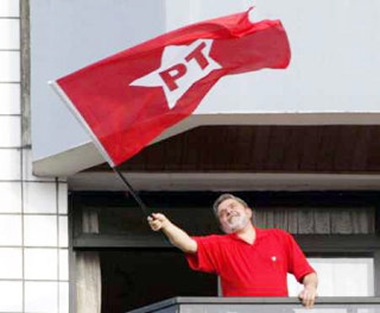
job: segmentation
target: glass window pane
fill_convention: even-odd
[[[374,262],[372,258],[309,258],[310,263],[318,273],[319,281],[318,296],[374,296]],[[302,285],[298,284],[292,275],[289,275],[288,282],[289,292],[290,296],[297,296],[302,289]]]

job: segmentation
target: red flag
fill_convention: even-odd
[[[53,84],[88,130],[101,152],[112,167],[119,165],[137,153],[165,130],[190,115],[214,84],[224,75],[237,74],[267,68],[286,68],[290,60],[290,49],[285,31],[278,20],[266,20],[256,23],[250,23],[249,11],[193,24],[165,34],[116,54],[59,79]]]

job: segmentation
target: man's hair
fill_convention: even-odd
[[[249,207],[246,202],[242,199],[231,194],[227,193],[220,195],[215,201],[213,205],[213,210],[215,215],[218,217],[218,206],[224,201],[228,199],[232,199],[237,201],[243,205],[244,207],[249,208]]]

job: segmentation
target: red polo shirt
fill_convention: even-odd
[[[185,254],[190,266],[193,270],[215,273],[221,277],[222,292],[224,296],[288,296],[287,281],[287,273],[291,273],[295,275],[296,279],[301,283],[304,276],[315,271],[309,264],[298,245],[290,234],[280,229],[261,229],[255,228],[256,232],[256,239],[252,245],[239,238],[236,234],[222,235],[213,235],[202,237],[192,237],[198,243],[198,251],[194,254]]]

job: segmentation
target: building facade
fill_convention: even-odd
[[[1,226],[0,253],[0,285],[1,293],[0,312],[68,312],[69,296],[68,251],[67,184],[65,179],[36,177],[32,173],[32,156],[30,124],[29,61],[29,22],[28,1],[9,0],[0,2],[0,104],[1,149],[0,191],[1,197],[0,222]]]
[[[259,4],[258,17],[283,18],[292,47],[294,65],[282,73],[267,72],[223,80],[188,121],[175,128],[121,167],[149,207],[163,211],[194,235],[219,231],[208,208],[216,196],[224,191],[236,192],[256,207],[256,224],[262,227],[281,227],[293,233],[320,274],[322,296],[378,296],[380,292],[380,241],[378,237],[380,201],[380,97],[378,73],[380,69],[378,25],[380,8],[378,2],[368,0],[360,7],[356,2],[322,1],[323,13],[310,9],[300,0],[285,4],[274,1]],[[48,87],[47,81],[172,29],[200,20],[246,10],[251,1],[155,1],[126,1],[0,0],[0,312],[28,313],[121,312],[173,296],[218,296],[218,278],[189,272],[181,255],[158,234],[151,234],[144,221],[144,216],[112,171],[103,161],[85,133]],[[298,286],[290,281],[291,295],[296,295]],[[322,14],[326,20],[321,26],[319,18]]]

